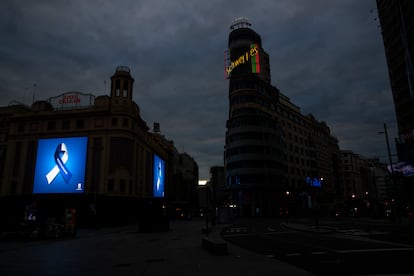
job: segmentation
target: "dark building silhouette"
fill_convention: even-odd
[[[397,146],[399,161],[414,160],[414,58],[414,2],[409,0],[377,0],[377,7],[384,45],[395,109],[398,126],[398,130],[399,138],[397,142]]]
[[[238,18],[231,27],[228,42],[228,49],[225,54],[225,75],[229,80],[229,110],[226,135],[224,161],[226,180],[226,189],[230,195],[229,200],[232,206],[236,205],[238,214],[244,216],[276,215],[289,206],[295,208],[298,196],[316,198],[309,190],[307,179],[323,179],[323,191],[327,205],[332,205],[338,195],[343,194],[340,169],[340,154],[337,139],[331,135],[329,127],[323,122],[319,122],[311,115],[301,115],[300,108],[295,105],[271,83],[269,56],[262,47],[261,37],[251,28],[247,18]]]
[[[401,199],[408,199],[414,207],[414,178],[413,174],[414,150],[414,1],[406,0],[377,0],[376,2],[388,68],[390,82],[398,127],[398,137],[396,140],[396,145],[399,165],[411,166],[411,170],[402,171],[402,177],[397,168],[390,171],[401,176],[393,176],[393,185],[394,195]]]
[[[168,191],[168,195],[170,210],[170,218],[177,218],[186,219],[191,218],[193,211],[198,208],[198,196],[197,192],[198,178],[198,165],[190,155],[184,152],[175,154],[173,160],[173,183],[172,188]]]

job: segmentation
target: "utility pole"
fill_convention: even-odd
[[[392,162],[392,160],[390,148],[387,129],[386,123],[384,123],[384,131],[386,139],[387,148],[389,161],[391,167],[391,171],[392,175],[394,174]]]

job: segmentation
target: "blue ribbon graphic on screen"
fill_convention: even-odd
[[[69,156],[68,153],[65,143],[60,143],[57,147],[55,151],[54,157],[56,164],[52,169],[46,176],[49,185],[50,184],[51,184],[56,177],[60,173],[67,184],[69,182],[72,176],[72,174],[67,168],[65,165],[67,161]]]

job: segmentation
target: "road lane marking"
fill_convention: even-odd
[[[312,252],[311,254],[316,255],[323,255],[328,253],[324,251],[314,251],[316,252]]]
[[[359,253],[374,252],[378,252],[391,251],[389,252],[396,251],[414,251],[414,248],[412,247],[410,248],[387,248],[369,249],[359,249],[341,250],[335,250],[335,252],[340,253]]]
[[[286,254],[285,256],[290,257],[302,256],[302,254],[300,253],[288,253],[290,254]]]

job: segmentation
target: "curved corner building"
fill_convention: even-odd
[[[250,23],[244,18],[239,18],[231,25],[228,43],[228,49],[225,53],[225,75],[229,80],[229,111],[227,124],[224,161],[226,174],[227,188],[231,196],[230,200],[237,206],[238,216],[260,216],[277,214],[283,205],[283,192],[286,188],[287,182],[285,161],[286,157],[281,126],[278,121],[276,110],[280,94],[278,89],[271,85],[269,57],[262,47],[261,37],[255,31],[250,28]]]

